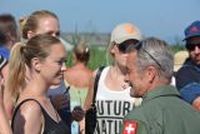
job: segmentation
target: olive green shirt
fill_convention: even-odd
[[[193,109],[191,105],[185,102],[181,99],[177,90],[172,86],[161,86],[153,90],[145,95],[143,99],[142,105],[136,108],[128,114],[125,117],[122,125],[122,134],[200,134],[200,113]]]

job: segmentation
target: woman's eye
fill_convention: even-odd
[[[57,61],[58,64],[61,65],[63,64],[63,61]]]

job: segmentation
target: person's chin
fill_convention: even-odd
[[[136,97],[135,94],[136,93],[132,91],[131,93],[130,91],[130,96],[132,97]]]
[[[130,93],[131,98],[132,97],[135,97],[135,95]]]
[[[60,85],[63,80],[62,78],[57,78],[54,82],[53,86],[54,85]]]
[[[142,97],[136,92],[137,91],[132,88],[131,89],[130,94],[131,97],[137,97],[135,98]]]
[[[142,97],[138,95],[134,93],[135,94],[130,94],[131,97],[139,98]]]

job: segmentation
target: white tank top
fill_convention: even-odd
[[[96,97],[97,115],[97,123],[95,133],[98,134],[119,134],[120,132],[120,126],[122,123],[124,116],[134,108],[134,105],[136,98],[132,98],[130,95],[130,87],[122,91],[115,91],[111,90],[107,87],[106,86],[104,82],[110,67],[106,67],[102,72],[99,81],[98,89]]]

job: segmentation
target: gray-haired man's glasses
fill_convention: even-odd
[[[154,61],[158,66],[161,70],[165,71],[165,70],[158,61],[158,60],[155,59],[157,58],[153,58],[155,57],[151,55],[148,51],[143,48],[142,47],[142,42],[137,43],[135,46],[134,46],[136,50],[140,50],[141,49]]]

